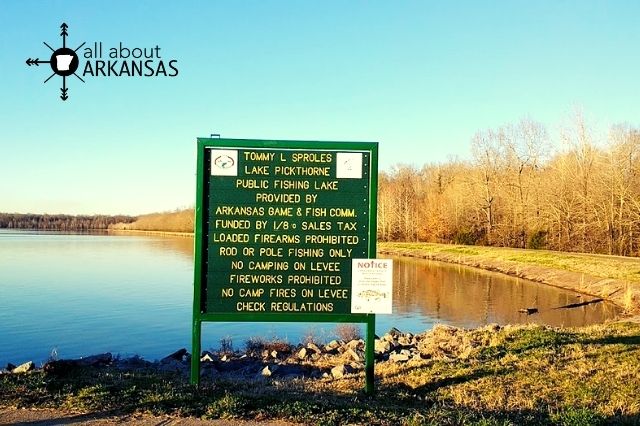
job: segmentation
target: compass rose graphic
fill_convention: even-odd
[[[79,64],[79,58],[76,52],[86,43],[83,43],[74,50],[67,47],[66,43],[68,24],[62,23],[61,27],[62,47],[54,50],[47,42],[42,42],[53,52],[49,60],[45,61],[38,58],[33,59],[29,58],[25,61],[28,66],[38,66],[41,64],[49,63],[53,73],[43,83],[47,83],[53,76],[57,75],[62,77],[62,85],[60,98],[65,102],[68,98],[68,88],[66,85],[66,78],[72,75],[76,77],[84,83],[84,80],[76,74]]]

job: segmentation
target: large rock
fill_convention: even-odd
[[[396,362],[396,363],[403,362],[407,362],[409,359],[409,355],[402,353],[391,353],[389,357],[389,361]]]
[[[349,367],[351,368],[347,368],[347,371],[350,372],[354,372],[365,369],[365,364],[361,362],[353,362],[349,364]]]
[[[398,344],[402,346],[411,346],[412,344],[412,336],[409,334],[405,335],[403,335],[398,337]]]
[[[303,348],[298,352],[297,357],[301,360],[303,360],[307,358],[308,352],[306,348]]]
[[[391,335],[392,337],[396,339],[400,337],[403,333],[399,330],[397,328],[393,327],[394,328],[391,328],[387,334]]]
[[[339,349],[341,345],[337,340],[333,340],[326,344],[325,346],[325,351],[329,352],[334,351]]]
[[[322,352],[320,348],[315,344],[313,342],[309,342],[306,347],[309,350],[315,353],[319,353],[318,354]]]
[[[12,369],[11,372],[15,374],[24,373],[28,372],[34,369],[35,367],[34,363],[32,361],[28,361],[28,362],[22,364]]]
[[[308,374],[308,371],[303,367],[299,365],[293,364],[287,365],[279,365],[277,371],[277,376],[283,377],[285,379],[290,379],[299,378],[303,377]]]
[[[269,377],[271,376],[278,370],[278,366],[276,365],[266,365],[260,372],[260,376],[265,377]]]
[[[205,363],[209,363],[214,361],[214,355],[211,353],[207,351],[206,353],[205,351],[200,359],[200,361]]]
[[[75,360],[76,364],[81,367],[92,366],[105,365],[110,364],[113,358],[111,353],[105,353],[103,354],[99,354],[86,357]]]
[[[187,365],[181,361],[180,361],[174,359],[170,359],[162,362],[159,366],[159,370],[163,372],[186,372],[187,368]]]
[[[377,353],[385,353],[390,351],[391,349],[391,345],[389,341],[377,339],[375,341],[374,351]]]
[[[232,360],[230,359],[226,361],[221,360],[217,362],[214,362],[215,367],[221,372],[227,373],[234,372],[238,372],[242,370],[250,372],[259,372],[262,368],[262,363],[253,358],[242,358]]]
[[[61,376],[66,374],[70,372],[77,367],[77,362],[74,360],[54,360],[46,363],[43,367],[43,371],[48,374]]]
[[[364,348],[364,340],[360,339],[356,339],[358,340],[352,340],[346,344],[347,347],[354,350],[360,349]]]
[[[393,343],[398,339],[389,333],[387,333],[382,336],[381,340],[386,341],[390,343]]]
[[[331,369],[331,375],[334,379],[338,379],[343,378],[346,373],[346,370],[344,365],[337,365]]]
[[[350,348],[349,348],[342,354],[348,359],[358,362],[362,361],[362,357],[354,350]]]
[[[162,363],[168,363],[173,360],[178,361],[183,361],[183,359],[188,353],[187,349],[183,348],[182,348],[177,351],[167,356],[160,361]]]

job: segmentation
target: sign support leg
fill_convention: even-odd
[[[365,356],[366,360],[365,369],[365,379],[366,377],[365,393],[371,395],[374,393],[374,379],[375,351],[374,353],[375,345],[375,314],[367,314],[367,334],[365,348]]]
[[[201,325],[202,323],[200,319],[195,319],[194,317],[193,323],[192,344],[191,367],[190,383],[193,385],[199,386],[200,382],[200,365],[201,343]]]

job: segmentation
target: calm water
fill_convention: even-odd
[[[40,364],[53,354],[61,358],[71,358],[106,352],[128,355],[138,354],[148,359],[158,359],[182,347],[190,348],[192,296],[192,238],[49,234],[0,230],[0,366],[32,360]],[[601,303],[568,310],[552,308],[582,301],[574,293],[474,269],[430,261],[396,260],[394,264],[394,314],[377,316],[376,330],[381,334],[393,326],[405,331],[420,332],[440,322],[469,328],[493,322],[502,323],[529,322],[573,326],[601,322],[619,313],[612,305]],[[203,348],[219,348],[220,338],[231,338],[235,348],[243,348],[247,338],[254,336],[283,338],[297,344],[304,335],[312,334],[324,341],[333,337],[333,324],[286,324],[208,323],[203,325]],[[541,313],[529,316],[518,313],[518,308],[537,306]]]

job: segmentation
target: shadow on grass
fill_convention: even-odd
[[[638,346],[638,349],[640,349],[640,335],[624,335],[620,336],[608,336],[600,338],[582,340],[586,344],[603,345],[614,345],[618,344],[625,345],[633,345]]]
[[[444,376],[449,373],[448,377],[437,377],[425,384],[414,387],[409,386],[401,382],[391,384],[384,386],[384,392],[391,394],[403,394],[403,393],[415,395],[425,396],[434,392],[443,387],[458,385],[491,376],[495,377],[507,375],[512,371],[512,367],[501,367],[500,369],[492,368],[485,368],[476,366],[473,370],[463,374],[459,374],[452,370],[448,372],[446,366],[443,370],[439,371],[438,374]],[[385,377],[391,381],[395,378],[401,378],[410,374],[414,371],[418,371],[429,368],[428,366],[418,366],[403,370],[395,374]],[[474,367],[463,366],[463,368],[472,368]]]
[[[254,420],[267,421],[279,419],[308,424],[330,425],[353,424],[382,425],[464,425],[469,424],[502,425],[508,424],[529,425],[561,424],[566,425],[640,424],[639,414],[606,416],[585,407],[566,407],[550,406],[544,403],[533,408],[495,409],[482,409],[456,402],[436,392],[442,387],[453,386],[488,377],[510,374],[510,367],[486,368],[477,365],[473,370],[460,374],[449,370],[447,364],[437,365],[436,377],[421,386],[413,388],[401,382],[382,384],[378,382],[378,393],[369,397],[360,391],[344,393],[338,391],[340,381],[328,382],[319,388],[310,382],[289,382],[282,380],[249,380],[239,385],[217,380],[203,384],[202,389],[196,389],[177,377],[156,376],[146,377],[123,377],[120,383],[111,382],[113,375],[89,374],[80,378],[63,377],[54,379],[59,383],[52,387],[67,395],[63,399],[78,398],[83,405],[94,407],[94,413],[83,415],[72,415],[49,420],[37,420],[19,424],[44,426],[53,425],[71,425],[118,416],[120,423],[126,423],[131,413],[142,412],[158,415]],[[11,379],[16,381],[15,398],[24,397],[26,377]],[[396,375],[399,380],[413,370],[407,369]],[[30,389],[43,398],[41,387]],[[51,379],[39,374],[39,382]],[[88,383],[96,391],[86,392]],[[415,366],[417,370],[431,367]],[[113,409],[105,410],[104,404]]]

